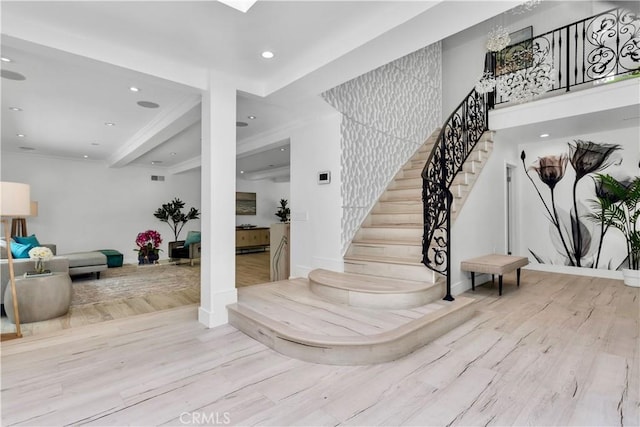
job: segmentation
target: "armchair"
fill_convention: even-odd
[[[189,231],[186,240],[175,241],[168,243],[169,255],[170,259],[190,259],[190,265],[193,266],[195,260],[199,260],[201,256],[201,251],[200,232]]]

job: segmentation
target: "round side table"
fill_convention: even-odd
[[[27,323],[46,320],[58,317],[67,313],[71,304],[72,292],[71,280],[68,274],[56,272],[46,276],[26,277],[20,276],[15,278],[20,322]],[[10,321],[15,323],[13,304],[13,298],[10,284],[7,285],[4,297],[5,310]]]

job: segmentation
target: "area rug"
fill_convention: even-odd
[[[141,266],[130,264],[126,264],[118,268],[111,268],[102,272],[99,280],[94,279],[74,278],[73,283],[73,289],[72,306],[97,303],[124,298],[142,297],[151,294],[166,293],[190,289],[200,289],[200,265],[153,265]]]

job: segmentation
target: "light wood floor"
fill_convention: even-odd
[[[464,295],[477,296],[478,316],[432,343],[395,362],[368,366],[336,366],[318,365],[286,358],[228,326],[206,329],[198,323],[195,305],[2,343],[2,424],[55,425],[81,424],[104,425],[164,425],[229,423],[233,425],[618,425],[640,425],[639,290],[623,286],[622,281],[524,271],[520,290],[506,277],[504,295],[499,299],[496,288],[486,285]]]
[[[24,336],[40,334],[117,319],[169,309],[200,302],[200,290],[180,290],[175,292],[156,293],[134,298],[124,298],[72,307],[66,315],[57,318],[44,321],[22,324],[21,328]],[[269,252],[248,253],[236,256],[236,287],[245,286],[269,282]],[[2,333],[15,332],[15,325],[4,316],[0,320],[0,328]]]

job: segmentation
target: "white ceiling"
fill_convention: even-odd
[[[23,146],[37,154],[100,161],[117,168],[132,163],[178,172],[197,167],[200,149],[199,98],[209,69],[232,76],[238,87],[237,120],[249,124],[236,130],[238,143],[262,135],[317,114],[312,101],[324,90],[506,10],[518,2],[362,1],[259,1],[245,14],[215,1],[67,1],[1,1],[2,55],[14,61],[2,64],[2,69],[22,73],[27,79],[19,81],[2,78],[2,151],[21,151]],[[238,159],[237,171],[245,170],[244,178],[285,176],[289,150],[282,152],[279,147],[288,147],[288,140],[267,141],[271,148],[252,158],[247,152]],[[141,108],[136,102],[145,100],[159,104],[157,109]],[[271,60],[264,60],[259,53],[268,49],[277,55]],[[129,86],[139,87],[141,92],[130,92]],[[20,112],[9,111],[12,106],[23,108]]]

